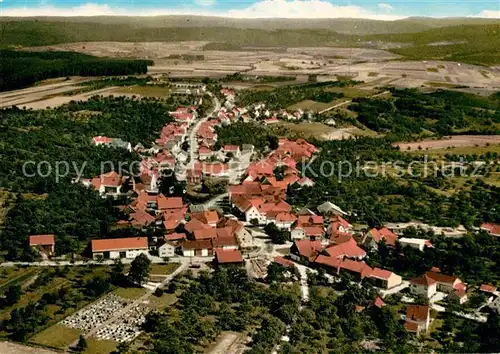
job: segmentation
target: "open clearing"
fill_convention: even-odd
[[[460,147],[451,147],[443,149],[434,149],[430,151],[422,150],[413,150],[412,153],[418,155],[422,155],[427,154],[434,157],[444,157],[445,154],[452,155],[470,155],[474,154],[479,155],[484,154],[490,152],[495,152],[500,154],[500,144],[489,144],[491,145]]]
[[[117,344],[116,342],[107,340],[98,340],[91,338],[90,338],[86,340],[87,342],[88,347],[85,351],[85,354],[108,354],[114,351],[115,351]]]
[[[317,113],[329,107],[335,103],[326,103],[318,102],[310,100],[304,100],[288,107],[287,108],[287,109],[292,110],[296,110],[300,109],[305,110],[310,110]]]
[[[166,87],[149,85],[143,86],[137,86],[121,87],[117,89],[112,91],[111,94],[118,95],[125,94],[130,95],[134,95],[142,97],[149,97],[164,98],[169,96],[171,91],[170,88]]]
[[[240,333],[230,332],[224,332],[219,335],[216,341],[216,343],[209,347],[205,352],[207,354],[224,354],[228,353],[235,354],[240,354],[244,352],[247,348],[243,343],[244,335]]]
[[[53,351],[46,349],[39,348],[27,346],[16,343],[8,342],[4,341],[0,341],[0,353],[5,354],[57,354],[58,352]]]
[[[440,149],[444,149],[450,147],[484,146],[488,144],[500,144],[500,135],[457,135],[438,140],[430,140],[418,142],[404,143],[399,143],[394,145],[397,146],[403,151],[426,150]]]
[[[72,343],[78,339],[81,333],[81,331],[77,329],[70,328],[66,326],[60,324],[56,324],[52,326],[39,333],[30,339],[30,342],[34,343],[53,347],[61,349],[65,349]]]

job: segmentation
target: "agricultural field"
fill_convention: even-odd
[[[500,135],[458,135],[452,136],[443,139],[433,140],[429,140],[407,143],[398,143],[394,145],[397,146],[403,151],[414,151],[419,150],[423,151],[430,150],[441,150],[449,148],[463,148],[465,152],[470,151],[467,147],[474,148],[478,146],[483,146],[489,149],[489,145],[496,145],[500,144]]]
[[[500,154],[500,144],[493,144],[485,143],[489,145],[480,145],[476,146],[476,144],[471,146],[456,146],[443,148],[439,148],[427,150],[416,150],[412,149],[410,153],[417,155],[427,155],[436,158],[444,158],[445,155],[479,155],[484,154],[489,152],[494,153]],[[402,151],[406,151],[403,148]]]
[[[56,324],[37,334],[30,339],[30,342],[35,344],[42,345],[64,350],[75,341],[78,340],[79,336],[82,334],[80,330],[76,329],[70,328],[61,324]]]
[[[119,95],[123,94],[128,95],[134,95],[142,97],[166,98],[170,95],[171,91],[170,87],[165,87],[154,85],[146,85],[142,86],[129,86],[121,87],[115,90],[111,91],[111,94],[115,95]]]

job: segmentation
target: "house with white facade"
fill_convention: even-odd
[[[166,242],[157,248],[159,257],[166,258],[174,257],[175,255],[176,246],[173,245],[173,244]]]
[[[132,259],[142,254],[148,255],[148,241],[147,237],[132,237],[128,238],[100,239],[95,239],[91,241],[91,247],[93,259],[97,259],[101,257],[105,259],[112,259],[123,258]]]

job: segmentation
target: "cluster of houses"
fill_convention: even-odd
[[[223,124],[240,119],[240,118],[245,122],[253,120],[258,120],[267,125],[276,123],[281,120],[292,121],[299,121],[305,119],[311,119],[313,114],[312,111],[305,112],[301,109],[296,109],[291,112],[285,109],[273,110],[267,109],[264,102],[258,102],[247,107],[236,107],[234,102],[236,96],[234,91],[226,88],[224,88],[219,91],[225,98],[224,106],[219,115]]]
[[[90,246],[93,259],[135,258],[139,254],[157,254],[160,258],[182,257],[212,257],[220,264],[244,264],[242,252],[254,247],[252,235],[241,220],[254,225],[274,224],[278,229],[288,232],[293,245],[290,250],[290,260],[337,275],[347,273],[359,280],[365,279],[382,289],[394,289],[403,283],[402,277],[388,270],[369,266],[365,261],[369,253],[377,250],[381,242],[390,247],[398,245],[412,247],[421,251],[433,246],[428,239],[402,237],[405,229],[413,225],[403,224],[389,224],[380,228],[373,228],[360,236],[346,219],[347,213],[336,205],[328,201],[316,207],[318,214],[309,209],[297,211],[286,202],[286,193],[292,188],[300,189],[314,186],[314,181],[300,174],[297,163],[311,159],[319,149],[303,139],[291,140],[279,137],[278,147],[262,160],[251,163],[246,170],[241,183],[227,187],[230,204],[239,219],[231,215],[222,216],[215,210],[195,210],[178,197],[168,197],[158,192],[158,181],[162,170],[174,168],[176,162],[186,162],[188,155],[181,147],[188,135],[188,130],[197,119],[196,106],[178,108],[170,113],[175,121],[165,125],[152,148],[148,149],[138,145],[134,149],[142,155],[139,182],[132,178],[126,178],[113,171],[94,178],[80,180],[84,185],[95,188],[103,196],[120,196],[128,183],[137,196],[132,203],[120,208],[124,217],[117,225],[145,230],[152,226],[166,230],[163,237],[134,237],[92,240]],[[217,140],[215,127],[220,124],[229,124],[235,120],[264,119],[264,123],[270,124],[281,119],[302,119],[305,113],[299,110],[291,114],[285,111],[270,112],[262,102],[248,108],[234,107],[235,92],[223,88],[220,93],[225,97],[224,107],[218,112],[217,118],[203,122],[196,133],[199,159],[186,172],[187,183],[197,184],[205,177],[229,178],[230,169],[225,160],[253,150],[253,145],[226,145],[216,152],[213,148]],[[467,301],[467,287],[459,278],[443,274],[434,268],[419,277],[409,280],[409,292],[432,300],[437,292],[443,292],[462,303]],[[410,332],[420,333],[428,331],[431,320],[429,305],[408,305],[405,319],[405,328]],[[55,240],[54,235],[31,235],[28,243],[45,258],[54,256]],[[97,146],[119,147],[132,151],[131,144],[118,139],[96,136],[92,142]],[[500,295],[492,285],[483,285],[479,290],[488,295],[489,305],[500,310]],[[500,225],[486,222],[480,228],[494,236],[500,236]],[[286,267],[292,267],[294,262],[279,256],[275,261]],[[380,308],[385,305],[378,297],[374,304]],[[462,230],[448,230],[453,234]]]

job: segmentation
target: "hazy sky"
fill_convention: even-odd
[[[221,16],[258,18],[263,17],[314,18],[366,18],[386,20],[391,20],[411,16],[449,17],[462,16],[470,16],[496,18],[500,18],[500,0],[369,0],[241,0],[237,1],[225,0],[185,0],[181,1],[169,0],[11,0],[0,0],[0,15],[5,16],[81,16],[104,15],[156,15],[179,14],[214,15]]]

